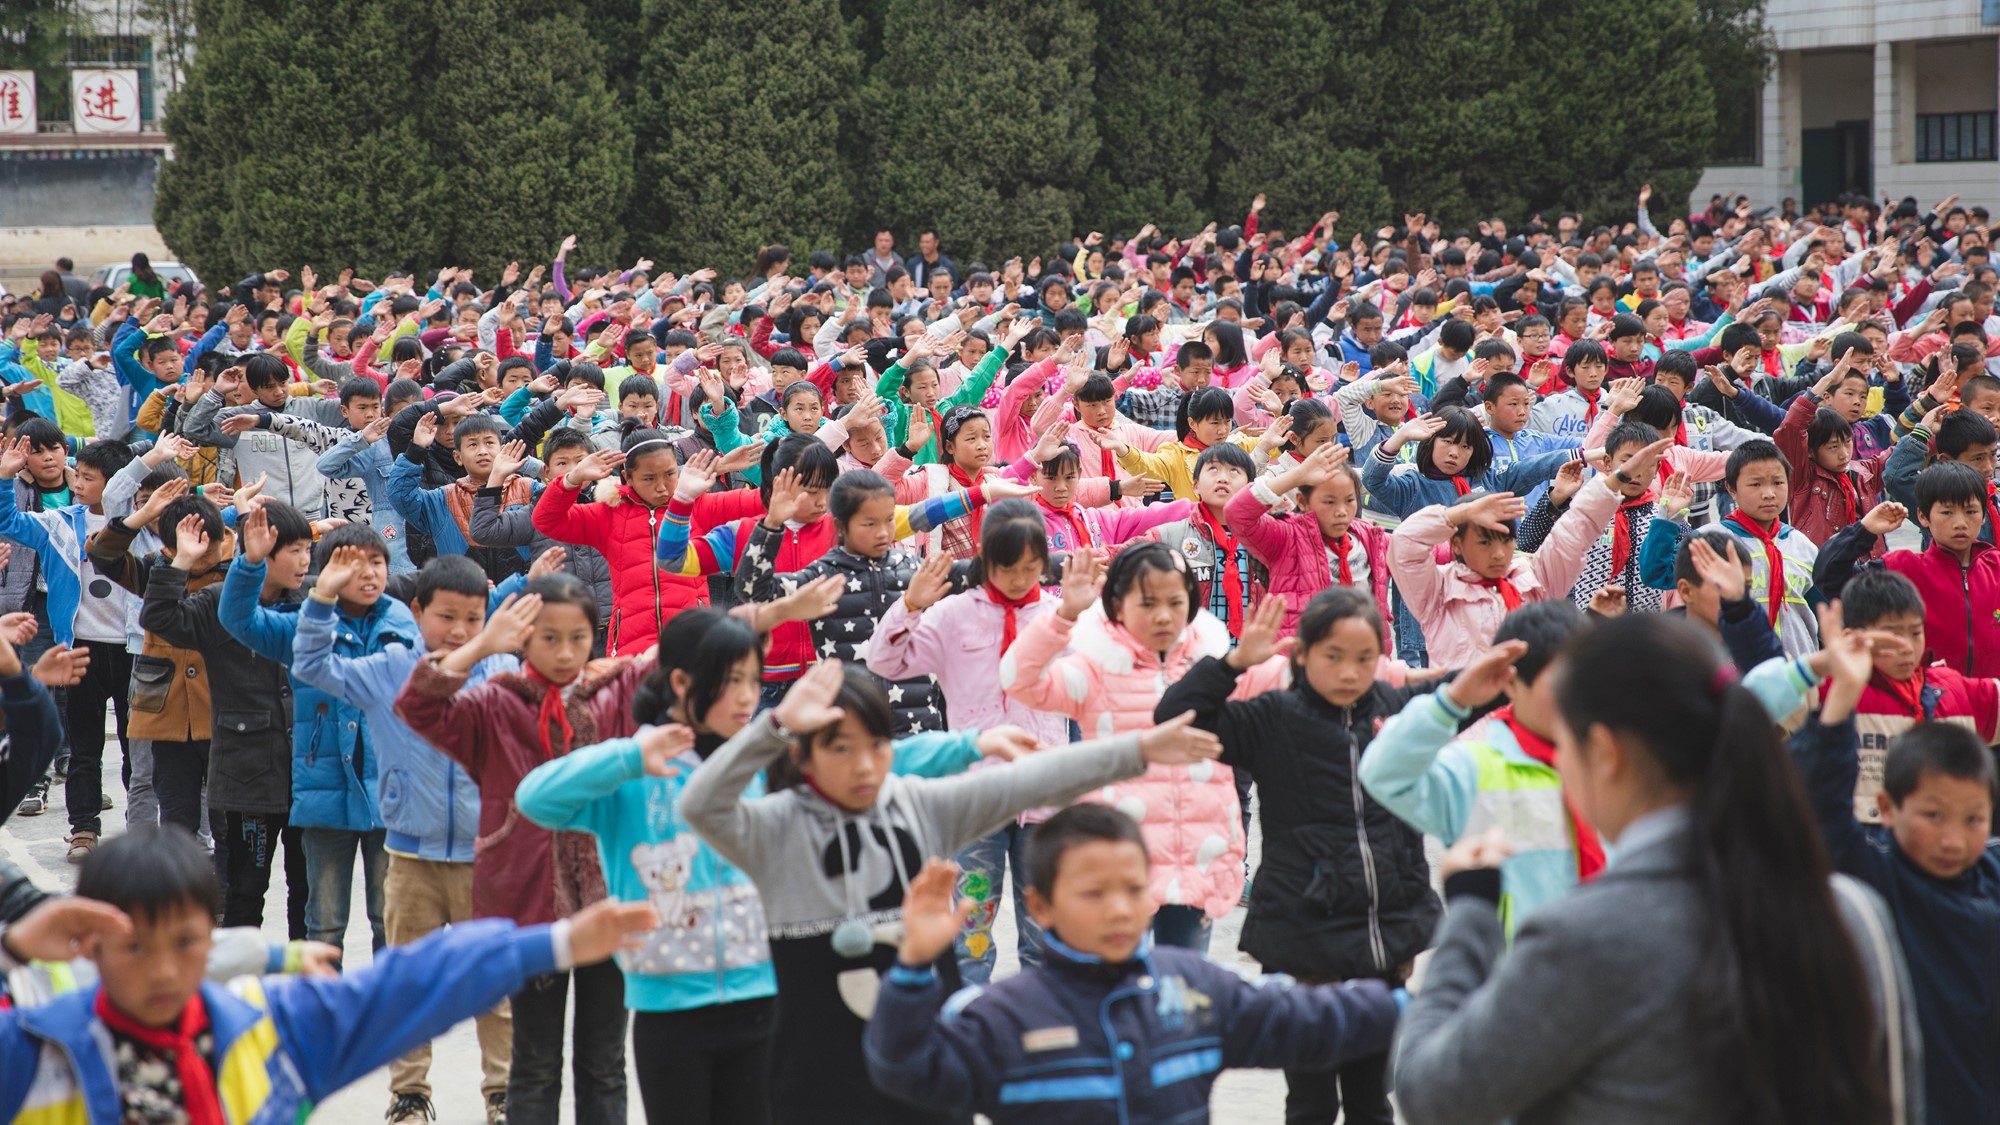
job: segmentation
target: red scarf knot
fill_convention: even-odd
[[[1237,540],[1218,516],[1204,503],[1197,503],[1195,515],[1198,523],[1207,529],[1215,547],[1217,568],[1223,582],[1227,606],[1227,626],[1231,637],[1240,637],[1243,624],[1243,583],[1237,556]]]
[[[1565,789],[1563,798],[1573,834],[1580,881],[1588,881],[1596,877],[1605,865],[1604,849],[1594,828],[1582,817]],[[1554,766],[1555,748],[1549,741],[1522,725],[1515,716],[1512,705],[1495,710],[1493,718],[1506,724],[1524,753],[1530,758],[1545,765]]]
[[[567,754],[573,747],[574,731],[567,714],[564,692],[567,687],[575,683],[575,678],[563,684],[558,684],[524,661],[523,670],[530,682],[544,685],[546,689],[537,714],[537,730],[545,756],[549,759]],[[552,727],[562,732],[562,745],[560,751],[555,748],[550,732]]]
[[[954,462],[948,462],[947,467],[950,479],[969,494],[967,499],[970,510],[968,516],[971,538],[976,545],[979,540],[983,519],[983,507],[972,505],[973,494],[981,487],[984,470],[980,470],[980,475],[969,474]]]
[[[1478,585],[1498,591],[1503,600],[1506,611],[1511,612],[1519,608],[1523,603],[1523,599],[1517,587],[1506,577],[1498,578],[1482,578],[1478,580]]]
[[[1072,541],[1069,549],[1076,550],[1086,549],[1097,545],[1087,523],[1074,503],[1060,508],[1050,504],[1044,496],[1037,494],[1035,500],[1045,514],[1045,519],[1052,514],[1064,520],[1070,528]]]
[[[1777,534],[1782,522],[1767,530],[1739,509],[1729,514],[1728,521],[1747,531],[1764,546],[1768,570],[1767,609],[1770,623],[1776,627],[1785,599],[1784,556],[1777,543]]]
[[[1010,648],[1018,636],[1018,610],[1039,602],[1042,592],[1040,587],[1032,587],[1028,593],[1019,598],[1009,598],[989,581],[982,587],[990,601],[1004,610],[1002,636],[1002,655]]]
[[[209,1020],[199,991],[189,997],[176,1026],[171,1028],[147,1027],[115,1008],[101,987],[95,999],[95,1014],[113,1031],[148,1047],[171,1056],[181,1085],[189,1125],[222,1125],[225,1119],[220,1103],[215,1076],[208,1060],[196,1046],[195,1038],[209,1029]]]

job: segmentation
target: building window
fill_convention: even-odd
[[[1942,162],[1995,161],[1996,115],[1994,111],[1916,115],[1916,161],[1921,163]]]
[[[1732,112],[1717,112],[1717,133],[1710,163],[1719,166],[1755,166],[1761,163],[1760,146],[1762,97],[1760,93],[1755,99],[1737,108]]]

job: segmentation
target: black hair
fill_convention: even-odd
[[[1655,380],[1662,374],[1671,374],[1680,378],[1691,388],[1699,379],[1699,367],[1690,352],[1675,349],[1666,351],[1654,364]]]
[[[1175,364],[1177,368],[1191,362],[1213,362],[1215,357],[1214,351],[1205,342],[1198,339],[1192,339],[1182,343],[1176,353]]]
[[[311,542],[313,534],[311,522],[300,510],[289,504],[273,500],[263,504],[261,509],[266,515],[269,526],[276,534],[276,540],[272,548],[274,552],[298,542]]]
[[[964,426],[975,420],[986,421],[991,430],[991,420],[979,406],[968,404],[961,404],[946,411],[939,421],[937,436],[940,460],[948,461],[945,451],[945,442],[955,442]]]
[[[1933,506],[1943,503],[1974,503],[1983,507],[1987,501],[1989,481],[1983,474],[1969,465],[1955,461],[1939,461],[1916,475],[1914,490],[1914,510],[1924,516]]]
[[[836,456],[816,436],[791,434],[767,445],[761,459],[760,493],[764,503],[768,506],[772,484],[777,474],[786,468],[792,468],[799,476],[801,486],[807,488],[830,488],[842,472]]]
[[[386,410],[390,404],[400,402],[423,401],[423,386],[414,380],[403,378],[390,380],[385,390],[381,392]]]
[[[1919,724],[1890,740],[1883,770],[1882,789],[1897,807],[1920,786],[1927,773],[1981,784],[1991,794],[1995,786],[1995,764],[1992,752],[1970,728],[1948,721],[1932,721]]]
[[[1831,442],[1841,440],[1852,441],[1852,427],[1839,413],[1829,408],[1821,407],[1815,413],[1807,428],[1807,450],[1812,452]]]
[[[1184,441],[1190,436],[1192,423],[1223,418],[1233,420],[1235,415],[1234,403],[1229,393],[1221,388],[1211,385],[1184,396],[1177,411],[1176,432],[1179,439]]]
[[[1532,390],[1526,380],[1513,372],[1500,372],[1489,377],[1481,391],[1481,400],[1488,405],[1495,403],[1509,390],[1517,388]]]
[[[1531,603],[1508,613],[1497,628],[1494,638],[1495,645],[1518,640],[1527,644],[1527,651],[1514,661],[1514,670],[1523,683],[1532,685],[1553,662],[1570,639],[1585,628],[1588,618],[1569,600],[1560,598]]]
[[[1299,397],[1304,397],[1310,390],[1305,373],[1295,364],[1287,362],[1280,364],[1278,371],[1270,378],[1271,387],[1275,387],[1279,381],[1288,381],[1293,383],[1300,393]]]
[[[410,604],[414,608],[420,609],[426,606],[441,592],[450,592],[479,599],[483,610],[489,595],[489,579],[484,569],[467,556],[460,554],[439,554],[424,564],[417,574]]]
[[[1241,327],[1233,322],[1217,320],[1211,322],[1204,327],[1204,332],[1212,331],[1215,336],[1215,365],[1226,369],[1241,366],[1248,361]]]
[[[1380,307],[1364,299],[1357,299],[1350,306],[1347,318],[1350,326],[1366,321],[1383,319],[1383,312]]]
[[[315,545],[315,569],[323,567],[333,551],[341,547],[354,547],[376,555],[385,560],[390,556],[385,539],[366,521],[346,523],[328,530]]]
[[[762,640],[751,626],[722,610],[704,606],[678,612],[660,629],[657,667],[636,687],[631,706],[634,720],[641,724],[663,724],[677,722],[699,725],[721,696],[736,665],[749,657],[762,658]],[[678,669],[691,679],[686,699],[682,701],[673,691],[670,673]]]
[[[1040,560],[1047,579],[1050,554],[1044,517],[1032,501],[1020,498],[1009,498],[986,506],[981,524],[979,549],[969,578],[973,586],[986,581],[988,572],[994,568],[1014,565],[1030,554]]]
[[[1962,409],[1946,415],[1940,423],[1934,436],[1934,448],[1939,455],[1955,459],[1962,457],[1972,446],[1991,445],[2000,442],[2000,434],[1989,419],[1974,411]]]
[[[1469,445],[1472,451],[1470,458],[1459,474],[1470,482],[1484,476],[1493,459],[1491,439],[1478,419],[1471,411],[1456,406],[1440,409],[1436,415],[1444,424],[1442,428],[1419,443],[1414,460],[1420,472],[1432,479],[1446,479],[1436,465],[1433,452],[1436,443],[1441,440],[1449,440]]]
[[[96,470],[107,479],[126,467],[134,458],[131,448],[120,441],[93,441],[84,445],[76,455],[76,463],[79,468],[87,466]]]
[[[1632,313],[1621,312],[1613,316],[1607,339],[1615,340],[1645,335],[1645,327],[1642,318]]]
[[[288,381],[289,373],[283,362],[274,356],[260,352],[246,358],[243,365],[245,383],[252,391],[282,384]]]
[[[1610,357],[1600,341],[1587,339],[1573,342],[1566,350],[1559,363],[1565,374],[1586,363],[1608,364]]]
[[[580,429],[568,426],[559,426],[552,429],[540,448],[539,458],[546,463],[558,453],[572,449],[583,449],[587,452],[592,449],[591,435]]]
[[[539,595],[544,605],[577,605],[594,631],[600,626],[600,615],[595,593],[589,584],[567,572],[559,571],[531,579],[522,586],[519,596]]]
[[[843,682],[834,702],[846,718],[852,718],[868,736],[884,740],[892,738],[895,722],[894,711],[882,683],[862,665],[850,663],[843,667]],[[806,782],[801,764],[809,759],[812,748],[831,740],[842,724],[836,723],[810,735],[796,738],[787,755],[775,762],[769,771],[767,789],[776,792],[795,787]]]
[[[1632,420],[1628,416],[1627,420],[1617,425],[1605,439],[1603,447],[1605,456],[1609,458],[1626,447],[1637,446],[1642,448],[1660,440],[1660,431],[1643,422]]]
[[[1333,413],[1326,403],[1320,399],[1302,395],[1287,406],[1286,415],[1290,420],[1290,427],[1286,437],[1287,447],[1297,450],[1300,437],[1311,433],[1322,425],[1335,421]]]
[[[651,377],[641,374],[634,374],[626,377],[619,383],[617,400],[621,403],[628,398],[650,396],[658,402],[662,397],[658,383]]]
[[[1106,573],[1101,600],[1107,619],[1116,623],[1118,603],[1150,573],[1157,572],[1177,575],[1182,581],[1187,592],[1190,621],[1204,607],[1196,579],[1184,558],[1164,543],[1149,541],[1132,544],[1114,557]]]
[[[1052,481],[1060,474],[1066,472],[1083,473],[1083,450],[1077,448],[1076,443],[1065,439],[1062,444],[1056,447],[1055,455],[1035,467],[1035,471]]]
[[[1116,397],[1116,389],[1112,379],[1101,372],[1093,372],[1074,395],[1077,402],[1099,402],[1110,401]]]
[[[1692,559],[1692,544],[1698,540],[1705,541],[1723,559],[1733,559],[1741,563],[1749,563],[1747,549],[1736,536],[1727,532],[1710,530],[1696,533],[1687,537],[1676,552],[1674,564],[1674,578],[1676,582],[1685,581],[1696,587],[1703,585],[1703,580]]]
[[[780,395],[780,408],[788,408],[794,398],[809,396],[824,405],[824,396],[817,385],[806,379],[798,379],[787,385]]]
[[[1718,337],[1717,343],[1724,356],[1731,356],[1746,347],[1762,348],[1762,338],[1754,325],[1740,321],[1736,321],[1724,327]]]
[[[621,436],[620,448],[628,457],[621,469],[621,475],[628,479],[638,459],[660,453],[672,454],[678,464],[680,457],[680,449],[671,436],[660,429],[635,426]],[[639,451],[635,457],[634,450]]]
[[[767,360],[769,366],[780,366],[800,370],[806,370],[810,365],[801,352],[795,348],[787,346],[776,350]],[[812,314],[818,315],[816,308]]]
[[[885,479],[871,470],[862,469],[840,473],[831,486],[828,503],[828,513],[843,530],[848,521],[853,518],[864,503],[872,499],[884,497],[894,500],[894,487]]]
[[[177,352],[178,348],[172,339],[165,337],[148,338],[141,344],[140,349],[144,361],[150,361],[155,356],[164,352],[173,351]]]
[[[1842,588],[1840,598],[1842,623],[1848,629],[1867,629],[1892,616],[1913,616],[1921,620],[1926,614],[1921,593],[1910,579],[1883,566],[1868,566],[1856,572]]]
[[[1834,336],[1828,351],[1828,357],[1836,362],[1852,351],[1858,351],[1863,355],[1873,355],[1873,344],[1857,331],[1844,331]],[[1866,379],[1868,375],[1865,369],[1850,369],[1850,374]]]
[[[1159,319],[1143,312],[1127,319],[1122,332],[1123,338],[1136,345],[1147,333],[1159,330],[1161,326]]]
[[[453,443],[462,446],[466,438],[480,434],[491,434],[503,441],[508,431],[506,424],[500,419],[484,413],[475,413],[458,421],[453,429]]]
[[[1454,317],[1449,319],[1440,328],[1438,334],[1439,345],[1462,353],[1470,350],[1476,341],[1476,331],[1470,322]]]
[[[189,479],[186,471],[174,461],[166,461],[150,470],[142,477],[136,491],[150,493],[172,481]]]
[[[193,835],[178,827],[141,824],[99,844],[82,862],[74,895],[111,905],[133,918],[156,924],[162,917],[190,908],[211,918],[220,911],[220,893],[214,862]]]
[[[341,383],[338,392],[340,406],[346,407],[356,400],[371,399],[381,400],[384,396],[382,388],[370,379],[356,376],[348,378]]]
[[[1982,372],[1965,377],[1959,388],[1959,397],[1961,404],[1969,403],[1975,396],[1988,393],[2000,393],[2000,379]],[[1963,371],[1981,366],[1983,362],[1983,354],[1974,349],[1967,349],[1974,352],[1973,357],[1960,357],[1960,370]]]
[[[1211,464],[1220,463],[1227,467],[1235,468],[1243,472],[1247,480],[1255,480],[1258,474],[1254,457],[1235,443],[1224,442],[1209,446],[1198,455],[1193,465],[1192,476],[1198,480],[1204,469]]]
[[[1873,1045],[1877,1023],[1858,955],[1839,917],[1830,882],[1830,865],[1799,775],[1758,697],[1728,675],[1718,644],[1693,622],[1654,614],[1636,614],[1600,623],[1571,639],[1557,668],[1556,701],[1565,727],[1586,747],[1595,731],[1605,731],[1653,762],[1663,783],[1690,791],[1690,827],[1683,848],[1706,928],[1698,972],[1687,998],[1715,1087],[1727,1099],[1715,1120],[1733,1125],[1858,1124],[1886,1119],[1889,1107]]]
[[[155,526],[157,535],[164,547],[170,550],[177,550],[178,527],[180,522],[190,516],[198,516],[211,545],[219,543],[227,529],[220,508],[211,500],[197,492],[191,492],[171,501],[163,508]]]
[[[1774,442],[1762,437],[1747,442],[1731,451],[1725,466],[1724,482],[1726,489],[1733,491],[1742,470],[1750,465],[1773,460],[1786,467],[1789,476],[1789,463]]]
[[[587,361],[571,362],[562,380],[564,387],[574,382],[580,381],[599,390],[603,390],[606,384],[602,368],[597,364]]]
[[[1504,359],[1510,361],[1508,365],[1511,369],[1516,354],[1513,347],[1504,340],[1497,338],[1487,338],[1476,342],[1471,349],[1471,354],[1474,359]]]
[[[1379,642],[1384,632],[1380,610],[1371,593],[1352,586],[1332,586],[1314,595],[1302,610],[1297,622],[1296,642],[1291,654],[1293,686],[1303,691],[1311,691],[1304,674],[1306,650],[1328,637],[1340,621],[1354,618],[1362,621]]]
[[[1131,844],[1151,863],[1147,847],[1139,826],[1131,817],[1115,808],[1101,804],[1079,803],[1065,808],[1035,827],[1029,839],[1027,855],[1027,872],[1030,888],[1045,901],[1052,899],[1063,856],[1073,847],[1098,842]]]

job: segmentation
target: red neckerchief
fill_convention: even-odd
[[[1604,849],[1595,830],[1578,812],[1565,789],[1563,799],[1573,832],[1580,881],[1591,881],[1605,866]],[[1495,711],[1492,717],[1506,724],[1524,753],[1533,760],[1548,766],[1554,766],[1555,747],[1545,738],[1529,730],[1518,721],[1510,704]]]
[[[1611,574],[1614,578],[1623,572],[1632,552],[1632,540],[1631,521],[1627,517],[1627,512],[1650,505],[1656,500],[1656,492],[1651,487],[1639,496],[1621,502],[1612,524],[1613,534],[1611,561]]]
[[[1586,400],[1586,423],[1593,423],[1599,411],[1598,401],[1602,393],[1601,384],[1597,392],[1584,393],[1580,387],[1576,388],[1578,392]]]
[[[1996,485],[1993,481],[1988,480],[1986,486],[1986,504],[1988,511],[1988,521],[1996,536],[2000,538],[2000,485]]]
[[[1900,681],[1890,679],[1877,670],[1872,674],[1870,683],[1907,709],[1919,724],[1926,720],[1922,699],[1925,681],[1921,668],[1915,677],[1909,680]]]
[[[1117,480],[1115,455],[1099,441],[1100,464],[1101,474],[1106,479]]]
[[[1497,590],[1502,598],[1506,611],[1511,612],[1519,608],[1523,604],[1523,600],[1516,586],[1506,577],[1499,578],[1482,578],[1477,580],[1477,584],[1484,587]]]
[[[951,480],[971,494],[981,486],[980,478],[966,473],[954,462],[948,462],[946,466]],[[970,505],[971,498],[969,494],[968,500],[970,527],[970,534],[975,545],[979,540],[981,531],[983,508]]]
[[[1849,471],[1841,471],[1836,477],[1844,509],[1844,516],[1836,522],[1840,527],[1854,523],[1859,514],[1859,498],[1858,489]]]
[[[1749,532],[1764,546],[1769,574],[1768,579],[1768,615],[1771,624],[1776,627],[1785,598],[1784,557],[1776,541],[1777,528],[1765,529],[1738,508],[1728,516],[1728,521]]]
[[[524,661],[523,671],[530,682],[545,685],[546,690],[537,715],[537,731],[545,757],[549,759],[567,754],[573,746],[574,732],[568,717],[563,695],[568,684],[557,684]],[[554,748],[550,733],[552,723],[562,731],[563,743],[560,753]]]
[[[1066,520],[1072,530],[1073,540],[1071,550],[1082,550],[1096,545],[1086,523],[1073,503],[1067,507],[1058,508],[1049,503],[1046,498],[1038,493],[1035,498],[1037,504],[1041,507],[1045,514],[1054,514]]]
[[[1199,439],[1191,429],[1187,436],[1182,439],[1182,443],[1189,448],[1198,453],[1207,449],[1209,444]]]
[[[1227,603],[1227,626],[1232,637],[1240,637],[1243,623],[1242,603],[1243,595],[1242,577],[1238,563],[1236,538],[1206,504],[1197,502],[1195,512],[1197,521],[1208,530],[1215,545]]]
[[[1038,603],[1041,596],[1040,586],[1032,587],[1028,593],[1017,599],[1007,597],[989,581],[983,584],[983,588],[989,599],[1004,610],[1004,618],[1002,634],[1002,651],[1003,655],[1014,642],[1018,634],[1018,609]]]
[[[1350,532],[1344,532],[1337,539],[1323,539],[1328,549],[1335,559],[1339,584],[1343,586],[1353,586],[1353,578],[1349,559],[1350,545]],[[1463,478],[1453,478],[1455,482]]]
[[[1760,360],[1765,372],[1774,378],[1782,376],[1782,362],[1778,351],[1774,349],[1760,353]]]
[[[225,1120],[219,1100],[215,1078],[208,1060],[195,1045],[195,1037],[209,1028],[209,1020],[199,991],[190,997],[175,1028],[153,1028],[141,1024],[113,1006],[101,987],[95,999],[95,1013],[112,1030],[173,1058],[183,1093],[184,1107],[189,1125],[223,1125]]]

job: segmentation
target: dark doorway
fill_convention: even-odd
[[[1870,122],[1860,120],[1838,122],[1830,127],[1801,130],[1801,149],[1802,202],[1808,207],[1831,202],[1844,193],[1872,194],[1872,182]]]

